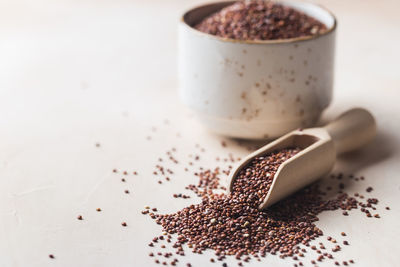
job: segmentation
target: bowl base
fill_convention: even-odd
[[[294,120],[277,121],[263,120],[239,120],[219,118],[197,113],[195,115],[205,127],[214,133],[234,138],[251,139],[265,139],[265,140],[277,138],[295,129],[312,127],[318,120],[321,114],[321,113],[306,117],[304,117]]]

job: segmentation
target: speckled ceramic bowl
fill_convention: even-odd
[[[184,103],[193,110],[204,125],[216,133],[232,137],[256,139],[277,137],[295,128],[312,126],[318,119],[324,109],[329,105],[332,95],[336,20],[329,11],[315,4],[300,2],[282,1],[281,3],[301,11],[319,20],[326,25],[328,30],[322,35],[281,40],[259,41],[240,41],[222,38],[200,32],[192,27],[205,17],[234,2],[220,2],[204,5],[190,10],[184,14],[179,29],[179,69],[180,95]]]

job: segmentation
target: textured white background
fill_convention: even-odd
[[[0,3],[0,266],[147,266],[152,264],[147,243],[161,229],[147,217],[139,214],[145,205],[157,206],[161,212],[173,212],[198,199],[173,200],[172,193],[182,192],[185,185],[196,181],[195,177],[181,171],[187,164],[186,156],[196,150],[196,142],[207,148],[201,159],[201,166],[215,167],[215,156],[225,156],[231,152],[240,157],[247,151],[228,139],[226,149],[219,144],[222,138],[206,132],[177,100],[176,61],[176,27],[180,12],[201,1],[79,0],[12,0]],[[353,106],[366,106],[376,115],[379,131],[376,141],[367,149],[346,157],[338,169],[348,172],[352,171],[367,176],[366,182],[350,184],[346,192],[364,191],[368,184],[376,189],[370,194],[379,198],[381,219],[368,219],[357,210],[347,217],[339,216],[340,212],[325,212],[318,223],[327,235],[340,237],[339,233],[344,230],[351,245],[336,255],[341,259],[353,258],[359,266],[398,266],[400,201],[399,151],[400,147],[400,77],[399,72],[400,22],[398,1],[325,0],[321,2],[336,13],[339,21],[334,101],[325,116],[331,117]],[[173,146],[178,149],[177,156],[181,163],[170,183],[159,186],[152,174],[157,158]],[[180,263],[189,261],[195,266],[213,265],[208,261],[211,254],[197,255],[188,254]],[[267,256],[258,266],[293,266],[293,261]],[[126,184],[119,182],[121,176],[112,174],[112,168],[139,172],[139,177],[129,176]],[[83,222],[76,219],[78,214],[85,216]],[[129,227],[121,228],[121,221],[126,221]],[[47,257],[50,253],[57,257],[53,261]],[[132,191],[128,196],[122,192],[126,189]],[[104,209],[100,214],[94,210],[98,207]],[[171,122],[168,126],[163,123],[166,118]],[[153,136],[151,141],[145,140],[148,135]],[[388,204],[392,211],[383,210]],[[157,127],[156,133],[150,130],[153,126]],[[96,142],[102,143],[100,148],[95,147]]]

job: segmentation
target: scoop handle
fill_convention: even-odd
[[[376,134],[376,124],[375,120],[373,116],[370,112],[365,109],[361,108],[354,108],[344,113],[337,118],[333,121],[324,127],[330,135],[334,143],[336,150],[337,155],[355,150],[361,148],[372,140]]]

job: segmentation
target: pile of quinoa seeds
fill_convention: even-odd
[[[209,260],[223,266],[228,266],[225,260],[229,257],[236,259],[238,267],[271,254],[282,258],[291,258],[290,262],[295,266],[317,266],[319,262],[328,261],[333,265],[346,266],[355,263],[357,259],[344,259],[335,254],[350,245],[347,235],[344,231],[339,237],[324,236],[323,231],[315,225],[319,215],[325,211],[341,210],[343,216],[350,216],[350,210],[360,209],[367,217],[380,218],[379,214],[375,213],[378,202],[377,198],[368,198],[358,193],[351,196],[344,192],[346,180],[361,181],[365,178],[341,174],[329,175],[334,185],[322,187],[320,182],[307,187],[264,211],[256,209],[267,194],[279,165],[299,152],[300,148],[287,148],[255,159],[245,168],[240,171],[229,195],[222,193],[226,188],[220,184],[220,178],[228,175],[232,165],[226,171],[218,167],[211,169],[201,168],[193,174],[198,177],[198,183],[186,186],[185,190],[191,191],[201,199],[201,203],[191,205],[171,214],[159,214],[157,208],[146,207],[141,213],[149,216],[164,229],[161,234],[153,238],[148,245],[151,251],[149,255],[157,263],[163,265],[193,265],[182,257],[189,252],[201,254],[206,250],[214,251],[215,256]],[[172,173],[165,170],[161,165],[157,165],[154,175],[170,177]],[[225,159],[216,158],[217,164],[237,161],[231,154]],[[176,149],[167,152],[169,159],[176,164],[179,164],[174,154]],[[172,195],[175,198],[189,198],[190,191],[188,195],[181,193]],[[371,194],[373,187],[366,187],[366,194]],[[189,168],[184,168],[187,173],[194,162],[189,162]],[[199,156],[189,155],[197,161]],[[310,256],[306,262],[305,256],[308,252]],[[227,147],[224,141],[221,146]]]
[[[319,21],[299,11],[272,1],[254,0],[248,0],[237,2],[224,8],[218,12],[207,17],[194,26],[197,30],[220,37],[238,40],[276,40],[318,35],[326,32],[326,26]]]

